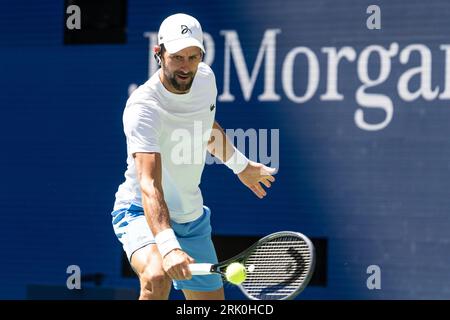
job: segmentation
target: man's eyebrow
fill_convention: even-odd
[[[185,57],[179,54],[170,54],[170,57]],[[196,57],[200,55],[200,53],[194,53],[196,54],[189,55],[188,58]]]

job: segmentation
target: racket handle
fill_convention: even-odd
[[[207,263],[197,263],[195,264],[190,264],[189,266],[190,272],[191,270],[192,275],[209,275],[213,273],[211,271],[213,264]]]

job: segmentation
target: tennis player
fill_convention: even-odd
[[[187,265],[193,263],[217,263],[217,257],[211,238],[210,209],[203,205],[203,199],[199,186],[206,159],[206,150],[218,158],[237,175],[241,182],[253,191],[257,197],[262,198],[267,195],[260,182],[268,188],[274,180],[275,169],[250,161],[232,145],[215,119],[217,90],[214,72],[202,60],[204,53],[202,27],[196,19],[186,14],[175,14],[165,19],[160,26],[155,54],[161,68],[144,84],[134,91],[127,101],[123,116],[123,122],[127,145],[127,169],[125,173],[125,182],[119,186],[112,216],[114,230],[126,253],[132,267],[140,279],[140,299],[168,299],[172,284],[179,290],[183,290],[186,299],[224,299],[223,283],[219,275],[192,276]],[[189,134],[191,138],[184,141],[193,141],[200,134],[205,137],[200,145],[184,146],[195,154],[200,152],[200,161],[178,160],[179,139],[173,139],[181,133]]]

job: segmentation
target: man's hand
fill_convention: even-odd
[[[268,189],[275,180],[275,179],[272,175],[276,173],[278,169],[268,167],[262,164],[251,161],[250,160],[247,166],[238,176],[242,183],[254,192],[255,195],[261,199],[267,195],[266,191],[263,188],[260,184],[260,182],[264,184]]]
[[[189,269],[189,264],[194,263],[194,259],[187,254],[183,251],[179,249],[175,249],[166,254],[163,258],[163,268],[165,272],[169,275],[169,277],[175,280],[188,280],[192,278],[192,275]]]

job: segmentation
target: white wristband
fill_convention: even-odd
[[[159,251],[162,257],[166,255],[171,251],[175,249],[181,249],[181,247],[177,239],[173,230],[173,229],[169,228],[162,231],[158,233],[155,237],[155,241],[157,245]]]
[[[236,148],[234,148],[235,152],[234,153],[224,164],[229,168],[236,174],[238,174],[242,172],[247,166],[250,160],[246,158],[244,154],[243,154]]]

